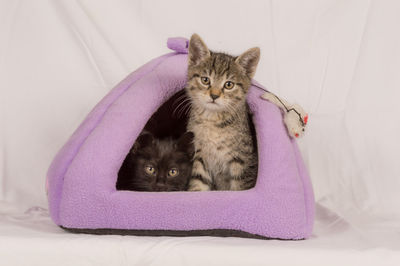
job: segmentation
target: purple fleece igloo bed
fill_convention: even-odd
[[[173,192],[150,192],[116,191],[116,183],[119,169],[127,153],[146,123],[159,106],[185,86],[187,65],[187,40],[182,38],[169,39],[168,46],[176,52],[159,57],[148,63],[129,75],[104,97],[94,108],[58,153],[51,165],[47,176],[48,198],[51,217],[56,224],[66,229],[77,232],[105,234],[164,235],[209,235],[288,239],[303,239],[309,237],[312,231],[314,212],[314,201],[311,183],[295,141],[289,137],[282,120],[282,114],[276,106],[260,98],[262,91],[260,85],[253,83],[248,96],[248,103],[253,114],[253,121],[256,131],[259,159],[258,179],[255,187],[245,191]]]

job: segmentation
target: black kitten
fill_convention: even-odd
[[[192,157],[194,152],[193,139],[194,136],[192,132],[187,132],[177,140],[168,139],[162,140],[154,138],[152,134],[148,133],[144,133],[138,137],[130,152],[125,159],[118,174],[117,190],[152,191],[182,191],[187,190],[188,181],[191,175],[192,167]]]

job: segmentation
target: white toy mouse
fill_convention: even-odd
[[[274,104],[284,111],[284,116],[283,120],[287,128],[289,135],[293,138],[297,138],[301,137],[304,133],[308,120],[308,115],[301,106],[295,104],[291,104],[280,98],[274,94],[270,92],[265,92],[261,97],[266,100]]]

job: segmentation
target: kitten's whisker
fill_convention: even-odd
[[[184,115],[186,117],[187,116],[189,111],[191,108],[190,103],[189,103],[185,106],[186,107],[182,109],[181,115]]]
[[[174,117],[176,113],[176,111],[178,111],[181,106],[185,106],[183,105],[189,101],[191,100],[189,99],[185,99],[180,103],[179,104],[174,110],[172,114]],[[179,114],[178,117],[180,117]]]
[[[182,95],[180,96],[176,99],[174,101],[172,105],[173,106],[175,106],[179,103],[186,98],[188,97],[186,95]]]
[[[192,104],[190,104],[185,113],[185,116],[188,116],[190,113],[192,108]]]
[[[182,117],[182,114],[184,114],[185,110],[189,105],[190,107],[190,101],[185,101],[180,107],[180,109],[178,111],[178,117]]]
[[[172,104],[172,107],[179,105],[182,101],[188,98],[186,94],[184,94],[180,96],[176,99],[174,101]]]
[[[189,98],[189,101],[185,102],[185,104],[183,108],[181,109],[182,113],[180,114],[184,114],[186,117],[188,113],[188,110],[192,109],[191,108],[192,102]]]
[[[176,103],[181,101],[182,99],[187,98],[187,95],[186,94],[182,94],[184,95],[180,95],[178,98],[177,97],[173,103],[174,106]]]
[[[183,100],[179,103],[175,109],[177,109],[184,103],[190,100],[191,99],[185,99]]]
[[[186,103],[190,101],[190,99],[185,99],[183,100],[179,103],[179,104],[177,109],[182,107],[185,106]]]

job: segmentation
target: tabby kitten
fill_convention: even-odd
[[[257,174],[258,160],[256,146],[252,137],[246,97],[260,57],[259,47],[250,49],[238,57],[231,56],[226,54],[209,51],[207,47],[198,35],[194,34],[190,39],[189,50],[188,80],[186,88],[187,93],[192,103],[188,124],[188,130],[194,133],[194,139],[195,153],[193,161],[192,177],[189,184],[189,191],[224,190],[242,190],[251,188],[255,185]]]
[[[194,150],[193,145],[193,132],[187,132],[178,140],[166,139],[162,140],[154,138],[152,134],[148,133],[143,133],[139,136],[125,160],[118,174],[117,190],[152,191],[183,191],[187,190],[188,181],[191,175],[192,165],[192,158]]]

